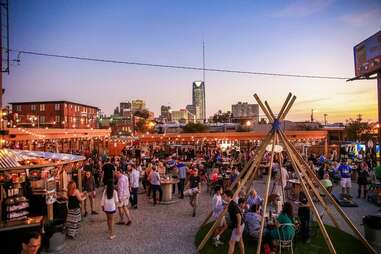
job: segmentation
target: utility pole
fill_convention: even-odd
[[[311,122],[314,122],[314,116],[313,115],[314,109],[311,109]]]
[[[328,114],[325,113],[324,116],[324,121],[326,127],[327,124],[327,118]]]

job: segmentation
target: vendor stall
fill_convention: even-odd
[[[44,238],[44,242],[48,248],[49,242],[48,234],[53,234],[52,227],[56,228],[60,225],[62,229],[66,216],[66,189],[67,183],[71,177],[67,174],[75,168],[81,170],[84,157],[65,154],[4,149],[0,149],[0,156],[0,240],[3,246],[7,248],[4,253],[20,253],[22,234],[28,231],[34,231],[45,232]],[[81,177],[78,177],[79,186]]]

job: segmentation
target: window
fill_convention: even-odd
[[[40,104],[40,111],[45,111],[45,104]]]
[[[60,110],[60,104],[55,104],[55,110],[58,111]]]
[[[21,109],[21,105],[16,105],[16,111],[19,111],[20,113]]]
[[[31,107],[31,111],[36,111],[36,105],[32,104]]]
[[[44,124],[45,122],[45,116],[40,116],[39,119],[40,124]]]
[[[56,115],[55,118],[55,120],[56,124],[60,124],[61,120],[61,119],[60,115]]]

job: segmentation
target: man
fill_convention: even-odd
[[[222,186],[217,185],[215,188],[215,193],[212,200],[212,217],[215,221],[218,218],[224,209],[225,206],[222,198],[223,190]],[[214,232],[213,243],[217,248],[219,245],[223,245],[223,241],[220,241],[220,236],[227,228],[228,227],[226,221],[225,216],[223,216],[219,225]]]
[[[161,186],[161,180],[160,175],[157,170],[157,166],[154,166],[149,176],[149,180],[151,184],[153,196],[153,205],[155,206],[157,203],[157,199],[156,193],[159,192],[159,204],[162,200],[163,192]]]
[[[110,158],[108,156],[105,161],[105,163],[102,168],[103,174],[103,182],[105,187],[109,181],[113,181],[114,180],[114,176],[115,166],[110,162]]]
[[[131,223],[131,216],[128,207],[128,203],[130,196],[130,189],[129,184],[128,177],[125,175],[119,170],[117,171],[116,172],[116,176],[118,179],[117,191],[119,200],[118,207],[120,219],[118,223],[116,224],[123,225],[123,224],[130,225]],[[125,224],[124,220],[124,216],[125,214],[128,220]]]
[[[130,173],[131,192],[131,204],[132,208],[137,209],[138,207],[138,193],[139,187],[140,173],[136,168],[134,164],[130,164],[129,166],[128,164],[128,170]]]
[[[189,180],[189,184],[191,192],[192,192],[190,196],[190,205],[193,207],[193,211],[192,216],[195,217],[196,215],[196,211],[198,204],[198,196],[201,191],[201,179],[199,175],[198,174],[198,170],[196,169],[194,169],[192,174]]]
[[[95,196],[95,180],[90,171],[86,171],[85,176],[83,183],[83,189],[86,196],[86,198],[84,201],[84,208],[85,214],[84,212],[84,217],[86,217],[88,213],[87,212],[87,199],[88,199],[90,204],[91,214],[94,215],[99,214],[95,211],[94,210],[93,203]]]
[[[340,179],[340,184],[342,188],[342,194],[343,196],[348,195],[346,196],[350,197],[351,179],[352,168],[348,165],[345,159],[343,159],[339,167],[338,168],[339,173],[340,171],[341,181]]]
[[[247,199],[247,204],[248,208],[250,208],[254,205],[256,205],[261,206],[263,202],[263,200],[257,193],[255,189],[252,189],[249,193],[249,197]]]
[[[180,198],[181,199],[185,198],[184,197],[184,191],[185,183],[187,168],[185,164],[180,162],[181,163],[177,163],[176,168],[177,166],[179,182],[178,185],[178,190]]]
[[[244,228],[244,222],[242,214],[240,209],[238,205],[233,199],[233,192],[230,190],[226,190],[225,193],[224,198],[225,196],[225,201],[229,204],[228,206],[228,210],[229,216],[231,223],[231,227],[233,228],[231,236],[229,243],[228,254],[233,254],[235,250],[235,246],[238,241],[239,245],[240,253],[243,254],[245,253],[243,238],[242,236]]]
[[[41,244],[41,234],[38,232],[28,232],[25,236],[22,242],[22,249],[21,254],[37,254],[40,248]]]
[[[276,185],[276,189],[275,193],[280,197],[279,203],[282,204],[284,203],[284,194],[285,196],[284,190],[287,184],[288,178],[289,180],[288,172],[286,168],[282,166],[280,169],[279,173],[277,174]],[[278,212],[280,212],[279,210]]]

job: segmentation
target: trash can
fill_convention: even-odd
[[[368,241],[375,249],[377,253],[381,253],[381,215],[368,215],[364,217],[363,218],[363,223],[364,227],[365,237]]]

